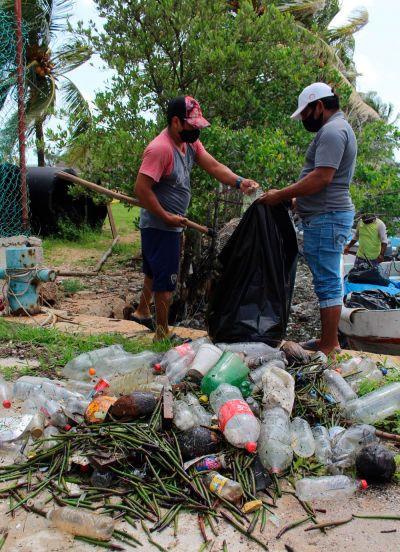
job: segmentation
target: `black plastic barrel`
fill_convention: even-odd
[[[68,191],[74,184],[57,175],[60,170],[76,176],[74,169],[59,167],[34,167],[27,167],[27,180],[29,188],[31,223],[33,233],[41,236],[55,233],[59,228],[59,222],[64,221],[70,222],[78,227],[86,225],[92,228],[99,228],[103,223],[107,213],[106,204],[96,204],[91,197],[84,195],[77,197],[72,196]]]

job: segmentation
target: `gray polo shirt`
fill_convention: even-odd
[[[300,179],[318,167],[335,167],[336,172],[331,183],[322,190],[314,194],[297,198],[297,207],[299,215],[304,219],[321,214],[338,211],[350,211],[354,209],[349,190],[350,183],[354,173],[357,151],[357,141],[353,130],[345,118],[343,112],[339,111],[332,115],[318,132],[308,148],[305,163],[300,175]]]

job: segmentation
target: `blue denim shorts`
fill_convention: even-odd
[[[181,232],[174,232],[153,228],[141,229],[141,242],[142,248],[143,270],[144,274],[153,280],[152,291],[155,292],[174,291],[176,287],[179,267],[180,255]]]
[[[354,211],[338,211],[315,216],[303,220],[304,244],[304,256],[312,273],[315,292],[319,300],[320,308],[342,305],[343,299],[343,291],[341,273],[341,257],[345,245],[350,235],[354,217]]]

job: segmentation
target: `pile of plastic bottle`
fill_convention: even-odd
[[[173,423],[183,436],[201,428],[212,428],[217,424],[227,443],[257,455],[264,470],[270,474],[283,474],[295,457],[314,458],[326,468],[326,477],[305,478],[297,482],[296,493],[301,500],[324,499],[346,496],[365,486],[365,482],[351,479],[343,472],[355,465],[357,455],[364,447],[378,442],[375,429],[371,424],[386,418],[400,409],[400,383],[391,383],[361,397],[356,394],[362,381],[381,381],[385,375],[371,359],[356,358],[343,362],[334,369],[326,368],[323,372],[327,400],[338,404],[345,418],[354,422],[348,429],[338,426],[328,428],[321,425],[310,426],[305,418],[292,415],[295,399],[295,383],[285,352],[261,343],[212,344],[206,337],[176,347],[163,354],[146,351],[136,354],[128,353],[118,344],[79,355],[65,366],[62,372],[66,381],[57,381],[41,377],[22,376],[12,386],[0,377],[0,399],[5,413],[0,419],[0,446],[16,444],[28,434],[33,441],[43,436],[48,439],[48,446],[52,445],[51,437],[70,428],[70,420],[82,423],[94,399],[104,396],[113,397],[95,416],[104,420],[110,405],[121,420],[128,412],[144,413],[145,393],[158,396],[164,388],[178,389],[173,404]],[[218,472],[228,467],[223,455],[198,455],[199,450],[207,452],[207,446],[202,445],[185,456],[200,471],[205,471],[204,481],[212,492],[232,501],[238,500],[242,495],[241,485]],[[200,389],[198,393],[184,391],[180,385],[185,380],[191,381],[191,389]],[[126,397],[130,397],[129,410],[125,408]],[[117,396],[121,400],[117,409]]]

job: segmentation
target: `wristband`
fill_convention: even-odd
[[[236,181],[235,180],[235,185],[236,189],[240,190],[241,181],[242,183],[243,179],[242,177],[238,177]]]

